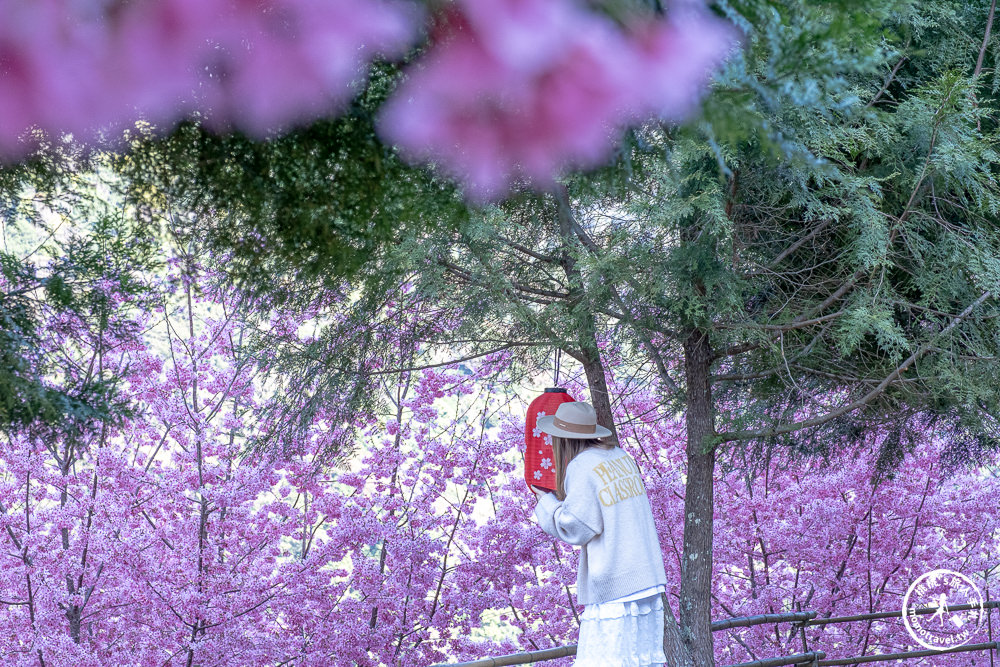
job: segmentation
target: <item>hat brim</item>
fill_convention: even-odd
[[[594,434],[590,434],[567,431],[554,425],[555,415],[550,415],[537,418],[536,423],[536,427],[543,432],[553,436],[559,437],[581,439],[598,439],[612,435],[610,430],[600,425],[596,425]]]

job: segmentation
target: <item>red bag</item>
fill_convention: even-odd
[[[575,401],[564,388],[545,388],[544,393],[532,401],[527,410],[525,429],[525,441],[526,445],[524,474],[527,487],[534,486],[551,491],[555,491],[556,481],[554,459],[552,447],[546,440],[546,434],[535,430],[537,418],[541,416],[554,415],[560,404]]]

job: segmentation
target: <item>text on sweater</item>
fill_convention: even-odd
[[[605,486],[598,491],[598,496],[602,504],[609,507],[623,500],[645,494],[645,490],[638,467],[632,459],[626,455],[613,460],[603,462],[594,467],[593,471],[600,477]]]

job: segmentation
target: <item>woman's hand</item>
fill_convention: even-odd
[[[549,493],[549,491],[541,489],[538,487],[532,485],[531,488],[534,493],[536,497],[536,501],[540,501],[542,497]]]

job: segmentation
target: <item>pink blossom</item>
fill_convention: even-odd
[[[116,18],[116,29],[109,36],[113,60],[106,64],[106,72],[113,77],[109,81],[109,94],[117,98],[135,117],[142,116],[154,123],[169,123],[179,115],[189,113],[196,108],[196,97],[208,94],[203,72],[211,63],[213,45],[223,24],[221,19],[223,4],[222,0],[164,0],[157,2],[134,3]]]
[[[709,73],[734,41],[734,32],[727,24],[707,17],[704,12],[688,9],[675,11],[668,20],[634,26],[634,47],[639,64],[635,71],[639,74],[640,81],[637,85],[647,94],[639,106],[645,114],[678,121],[694,112]]]
[[[575,3],[559,1],[552,2],[535,0],[490,0],[483,2],[462,0],[461,13],[479,39],[482,47],[493,58],[516,70],[527,72],[546,68],[552,60],[558,58],[566,43],[571,42],[574,28],[578,28],[586,16]]]
[[[0,93],[0,151],[10,154],[18,150],[17,142],[24,133],[33,127],[48,129],[59,127],[67,131],[80,130],[79,117],[95,114],[96,96],[93,91],[95,64],[101,60],[99,49],[104,42],[100,35],[90,34],[98,29],[95,23],[83,24],[68,20],[56,0],[39,0],[35,2],[7,2],[0,4]],[[92,39],[95,47],[87,46]]]
[[[356,92],[350,84],[363,78],[365,64],[376,55],[398,56],[412,41],[419,16],[413,5],[399,0],[149,0],[124,3],[72,3],[61,0],[0,1],[0,153],[15,158],[31,147],[18,141],[32,126],[53,134],[71,131],[87,142],[99,131],[142,118],[166,126],[198,109],[218,126],[233,124],[258,135],[297,122],[329,114]]]
[[[614,142],[614,127],[610,125],[621,95],[618,83],[624,79],[623,64],[615,55],[623,52],[624,41],[602,20],[561,0],[555,2],[565,11],[548,13],[560,21],[539,26],[543,40],[508,40],[516,42],[510,59],[485,46],[480,31],[491,23],[483,19],[478,27],[456,12],[449,18],[448,28],[422,62],[415,66],[382,115],[382,132],[412,158],[437,162],[451,175],[466,183],[473,197],[484,199],[503,194],[511,180],[520,176],[546,183],[569,161],[587,164],[601,158]],[[513,39],[529,32],[512,30],[513,19],[531,15],[526,12],[504,16],[497,22]],[[504,9],[513,4],[487,0],[481,4]],[[479,6],[474,14],[482,20],[486,11]],[[560,49],[544,48],[553,42],[561,45]]]
[[[483,201],[503,195],[514,180],[525,179],[542,188],[549,185],[568,167],[594,167],[607,159],[623,126],[655,116],[678,120],[693,112],[712,66],[719,62],[732,41],[729,28],[702,10],[685,9],[674,24],[674,17],[644,25],[630,34],[571,0],[463,0],[445,23],[430,52],[412,70],[382,114],[382,133],[412,159],[432,162],[465,184],[471,198]]]
[[[125,3],[0,0],[0,154],[16,158],[31,147],[21,139],[33,127],[54,135],[69,131],[85,143],[143,117],[160,128],[197,111],[215,129],[236,127],[259,137],[294,124],[334,113],[354,94],[368,62],[377,55],[398,56],[411,44],[419,17],[414,5],[398,0],[143,0]],[[606,160],[625,126],[656,116],[676,121],[693,113],[710,69],[718,63],[733,38],[726,25],[692,4],[672,9],[668,19],[638,23],[626,30],[575,0],[460,0],[446,8],[429,52],[410,66],[408,78],[382,113],[381,132],[412,159],[431,161],[466,185],[473,199],[499,197],[519,178],[545,188],[567,168],[590,168]]]
[[[270,2],[267,12],[255,11],[255,6],[243,10],[232,23],[234,30],[223,36],[222,47],[227,53],[221,77],[216,86],[217,98],[206,111],[211,118],[227,119],[259,136],[289,123],[330,114],[357,92],[351,84],[363,79],[363,65],[377,54],[396,56],[410,42],[416,13],[412,6],[381,1],[357,0],[286,0]]]

